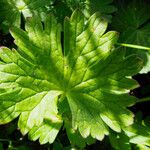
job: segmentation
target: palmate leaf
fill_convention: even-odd
[[[131,125],[133,122],[133,115],[126,107],[132,105],[137,100],[133,97],[128,95],[129,90],[135,88],[138,83],[129,77],[140,71],[143,62],[135,55],[124,58],[124,51],[118,50],[114,50],[113,46],[117,39],[118,35],[116,32],[112,31],[105,33],[107,26],[107,21],[101,17],[98,13],[93,14],[85,25],[84,21],[84,17],[80,11],[75,11],[70,18],[66,18],[64,22],[64,37],[61,37],[61,27],[53,16],[49,15],[43,25],[38,17],[29,18],[26,24],[25,31],[14,27],[11,31],[12,36],[14,37],[18,50],[11,50],[1,46],[0,53],[1,62],[0,65],[0,123],[4,124],[19,116],[19,121],[18,125],[22,133],[25,134],[29,132],[29,137],[33,140],[40,139],[41,144],[48,142],[52,143],[64,122],[66,128],[68,124],[68,120],[70,120],[69,128],[71,126],[73,130],[79,133],[82,137],[87,138],[90,136],[95,139],[102,140],[104,136],[109,134],[109,127],[115,131],[120,132],[122,127]],[[62,48],[61,41],[65,41]]]
[[[142,0],[133,0],[128,2],[125,0],[121,1],[116,0],[116,5],[118,6],[118,10],[115,16],[112,20],[112,24],[113,28],[121,33],[120,36],[119,41],[123,43],[134,44],[150,47],[150,12],[149,14],[150,5],[144,1]],[[148,73],[146,72],[150,71],[150,53],[149,51],[137,50],[136,48],[136,50],[129,48],[125,48],[127,51],[127,55],[134,53],[138,54],[144,61],[144,66],[142,70],[141,69],[141,73]]]
[[[0,3],[0,26],[3,30],[7,32],[8,28],[12,26],[16,26],[19,27],[21,23],[21,12],[25,18],[30,17],[34,14],[32,13],[37,13],[42,19],[42,13],[44,13],[48,12],[48,8],[52,1],[52,0],[19,0],[1,0]]]

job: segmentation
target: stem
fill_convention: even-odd
[[[10,140],[8,139],[0,139],[0,142],[10,142]]]
[[[137,101],[137,103],[143,102],[150,101],[150,97],[145,97],[147,98],[142,98]]]
[[[116,45],[123,46],[124,47],[128,47],[138,49],[146,50],[150,51],[150,47],[146,47],[144,46],[131,44],[121,43],[116,43]]]

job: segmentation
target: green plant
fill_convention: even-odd
[[[107,125],[115,131],[120,132],[122,127],[132,124],[133,120],[133,115],[124,107],[129,106],[135,102],[135,98],[128,95],[128,90],[136,87],[137,83],[133,80],[126,77],[136,74],[141,68],[141,60],[134,55],[123,59],[124,53],[123,51],[113,51],[113,43],[116,41],[117,33],[113,32],[104,33],[107,27],[107,22],[97,14],[94,14],[84,27],[84,18],[81,13],[76,11],[71,17],[71,19],[65,19],[64,30],[64,54],[62,51],[60,34],[62,29],[53,16],[49,16],[45,22],[43,30],[41,22],[36,18],[29,19],[26,26],[26,32],[23,31],[17,28],[13,28],[11,32],[18,47],[18,51],[5,48],[1,48],[0,54],[2,62],[0,67],[1,75],[1,108],[0,119],[1,123],[6,123],[20,115],[19,120],[19,128],[24,135],[28,132],[31,139],[35,140],[40,137],[40,143],[53,142],[61,126],[63,121],[71,119],[72,129],[78,129],[81,135],[85,138],[90,135],[94,138],[100,140],[109,133]],[[45,137],[45,133],[49,134]]]
[[[129,108],[138,102],[149,101],[149,97],[140,100],[128,93],[139,86],[138,82],[131,77],[137,74],[149,71],[149,61],[141,56],[145,55],[149,58],[149,40],[145,30],[149,32],[148,13],[141,21],[139,16],[149,10],[143,1],[139,1],[144,7],[137,15],[134,7],[141,8],[135,1],[121,4],[117,1],[112,5],[112,0],[93,2],[90,0],[77,1],[71,0],[48,0],[43,2],[39,0],[29,2],[21,0],[15,1],[0,1],[0,10],[4,10],[0,16],[2,19],[1,26],[4,32],[10,27],[10,31],[17,49],[12,49],[2,46],[0,48],[0,124],[6,124],[18,117],[18,127],[23,135],[28,135],[29,139],[34,141],[39,140],[40,144],[53,143],[53,149],[71,149],[71,147],[82,149],[98,140],[100,141],[104,140],[112,145],[115,150],[149,149],[150,145],[150,138],[149,117],[143,119],[138,113],[134,119],[134,114]],[[31,149],[25,144],[15,148],[10,139],[5,140],[9,142],[9,149]],[[71,145],[62,145],[60,138],[63,131],[69,140]],[[116,11],[114,5],[118,7],[118,11],[113,15],[111,29],[115,29],[116,31],[109,31],[108,24],[111,13]],[[130,21],[134,18],[126,18],[126,14],[134,14],[138,17],[134,22]],[[16,128],[16,124],[11,129],[8,125],[8,134],[12,134]],[[9,21],[9,15],[4,11],[8,10],[15,15]],[[121,19],[126,20],[124,25],[119,24]],[[61,9],[62,15],[57,12],[63,5],[65,9]],[[18,9],[18,4],[24,4],[26,5]],[[0,139],[0,147],[4,148],[1,143],[4,139]],[[1,8],[4,3],[8,7]],[[120,8],[127,10],[123,12]],[[21,20],[22,13],[24,20]],[[25,22],[25,26],[20,24]],[[120,37],[116,30],[120,32]],[[137,34],[130,35],[134,32]],[[67,15],[71,17],[64,17]],[[38,17],[39,13],[41,17]]]

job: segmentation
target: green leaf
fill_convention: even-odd
[[[0,3],[0,27],[6,31],[7,31],[10,26],[15,26],[19,27],[21,23],[21,15],[22,13],[25,18],[30,17],[35,13],[42,18],[43,18],[43,13],[44,13],[48,12],[48,8],[52,1],[52,0],[19,0],[1,0]]]
[[[150,129],[147,127],[138,123],[134,123],[134,124],[123,129],[125,131],[123,132],[122,130],[122,133],[118,134],[112,132],[109,136],[110,141],[112,145],[115,149],[116,150],[131,150],[131,144],[136,144],[136,148],[137,147],[142,150],[146,149],[147,148],[150,146]]]
[[[78,8],[78,9],[82,9],[81,10],[84,14],[86,18],[89,18],[93,13],[98,12],[102,14],[104,16],[108,18],[111,18],[111,14],[116,11],[115,5],[114,7],[113,4],[113,0],[93,0],[95,1],[89,0],[61,0],[64,1],[72,11],[73,10],[74,10]]]
[[[85,25],[83,14],[79,11],[75,11],[70,18],[66,18],[64,24],[64,37],[61,37],[61,27],[53,16],[49,15],[43,24],[38,17],[29,18],[26,24],[25,31],[16,27],[12,28],[11,33],[19,50],[11,50],[1,46],[0,53],[0,57],[1,61],[0,66],[0,123],[4,124],[9,122],[19,116],[18,126],[23,134],[29,133],[29,137],[33,140],[39,139],[41,144],[48,142],[52,143],[57,135],[62,125],[62,121],[66,125],[69,119],[69,127],[73,131],[85,138],[91,137],[100,140],[102,140],[104,136],[109,134],[109,127],[119,133],[123,127],[131,125],[133,122],[133,115],[126,107],[133,105],[137,98],[128,95],[130,90],[138,86],[137,82],[130,78],[131,76],[139,72],[142,66],[142,61],[135,55],[124,57],[124,51],[120,50],[114,50],[114,45],[116,42],[118,35],[115,31],[105,32],[107,28],[107,21],[98,13],[93,14]],[[62,49],[61,41],[65,42]]]
[[[117,0],[116,5],[117,3],[118,8],[118,12],[116,13],[114,18],[112,20],[112,24],[113,28],[121,33],[119,41],[122,43],[132,44],[137,45],[135,44],[143,46],[150,47],[150,21],[149,23],[150,16],[149,12],[150,6],[149,4],[142,0],[133,0],[130,2],[125,1],[120,2]],[[136,49],[136,50],[129,48],[125,48],[127,51],[127,55],[133,54],[138,54],[144,61],[144,66],[140,73],[147,73],[149,70],[150,72],[150,52],[142,50],[139,47],[139,50]]]
[[[138,150],[149,150],[150,148],[147,146],[142,145],[138,144],[137,146]]]
[[[105,15],[109,18],[111,18],[111,14],[117,10],[115,7],[115,6],[112,5],[113,0],[104,0],[106,1],[102,0],[93,0],[95,1],[89,0],[85,0],[85,8],[84,13],[88,19],[90,15],[98,11],[99,12],[104,15]]]
[[[110,136],[109,137],[111,143],[113,147],[117,150],[128,149],[130,150],[132,145],[130,144],[132,144],[136,145],[136,149],[143,150],[147,150],[150,145],[150,130],[149,125],[146,125],[144,124],[145,120],[143,122],[141,119],[142,115],[140,112],[136,114],[136,116],[134,124],[131,125],[124,128],[122,132],[118,134],[118,133],[111,132]]]
[[[130,138],[130,142],[135,144],[139,144],[147,146],[150,146],[150,128],[146,126],[138,124],[139,123],[134,123],[134,124],[130,126],[125,128],[124,131],[129,138]]]
[[[51,15],[45,24],[45,31],[41,30],[42,24],[38,19],[29,19],[25,29],[29,32],[28,33],[16,28],[13,29],[12,34],[16,39],[16,43],[18,44],[18,51],[14,50],[10,50],[6,48],[1,48],[0,54],[2,59],[5,63],[0,66],[0,74],[1,78],[0,83],[0,88],[3,92],[0,96],[0,103],[2,104],[0,116],[1,125],[8,122],[20,115],[18,126],[23,134],[29,132],[29,136],[35,141],[40,135],[40,141],[42,144],[49,141],[51,144],[56,136],[62,124],[61,118],[58,116],[57,105],[58,97],[61,93],[58,84],[61,84],[62,80],[58,80],[63,77],[59,73],[63,67],[63,63],[60,44],[60,32],[61,30],[60,25],[57,24],[55,19]],[[39,40],[43,38],[42,34],[46,34],[45,39],[40,42]],[[47,43],[44,48],[42,41]],[[51,54],[52,50],[57,52]],[[35,27],[38,30],[34,31]],[[46,137],[44,133],[48,134]],[[52,23],[53,27],[50,27]],[[57,60],[54,63],[53,60]],[[34,25],[37,23],[37,26]],[[59,69],[56,68],[59,66]]]
[[[129,137],[123,133],[117,134],[113,132],[109,135],[110,142],[112,146],[115,150],[131,150],[131,146],[129,141]]]
[[[50,13],[54,14],[56,17],[59,23],[60,22],[62,25],[64,21],[64,19],[66,16],[70,17],[72,13],[73,9],[72,11],[71,7],[66,0],[54,0],[56,1],[52,4],[54,5],[51,5],[49,9]]]
[[[138,148],[142,150],[145,147],[146,150],[146,147],[150,146],[150,129],[149,127],[136,122],[135,124],[134,122],[134,124],[124,128],[122,132],[123,133],[117,134],[112,132],[109,137],[110,139],[110,141],[113,147],[117,150],[131,150],[131,144],[136,144],[137,147],[140,147]]]

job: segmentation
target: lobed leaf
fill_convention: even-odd
[[[76,10],[70,18],[66,18],[64,22],[64,38],[61,37],[61,27],[53,15],[48,15],[43,25],[39,18],[35,17],[28,19],[25,27],[25,31],[15,27],[11,29],[11,33],[15,40],[16,45],[19,46],[17,50],[13,50],[3,47],[0,48],[0,104],[0,124],[5,124],[19,116],[18,126],[23,134],[29,133],[29,137],[33,140],[39,139],[41,144],[48,142],[53,143],[64,121],[64,126],[67,130],[69,138],[74,144],[78,144],[74,139],[76,135],[77,140],[81,139],[83,142],[80,147],[85,145],[84,141],[88,143],[91,137],[95,139],[102,140],[104,136],[109,134],[109,128],[121,133],[121,129],[133,123],[133,115],[126,107],[133,105],[137,99],[128,94],[130,90],[138,86],[137,82],[130,77],[139,72],[142,66],[142,61],[135,55],[125,57],[124,51],[114,49],[114,45],[118,37],[118,33],[114,31],[110,31],[106,33],[107,25],[107,21],[98,13],[93,14],[85,25],[84,16],[80,11]],[[69,132],[74,130],[75,134]],[[61,41],[64,42],[63,47]],[[85,140],[82,138],[88,138]]]

